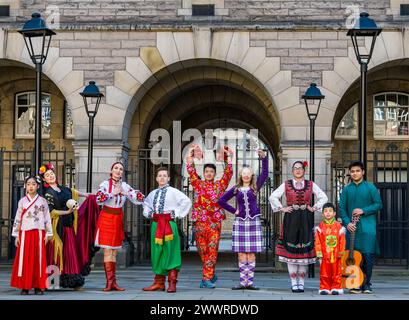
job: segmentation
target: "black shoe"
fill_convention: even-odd
[[[373,294],[373,290],[371,289],[370,285],[366,285],[366,287],[365,285],[362,291],[362,293],[367,294]]]
[[[29,290],[21,290],[20,294],[23,295],[28,295],[29,294]]]
[[[45,293],[40,289],[36,289],[38,288],[34,289],[35,296],[36,295],[42,295]]]
[[[300,285],[299,284],[297,292],[300,293],[304,293],[304,286]]]
[[[349,292],[352,294],[358,294],[362,293],[362,289],[360,288],[354,288],[356,289],[351,289]]]
[[[248,285],[250,286],[246,286],[245,289],[250,290],[259,290],[259,288],[253,285]]]
[[[293,293],[298,293],[298,286],[297,285],[293,285],[291,290],[292,290]]]
[[[320,290],[319,294],[322,295],[328,295],[331,293],[327,290]]]
[[[239,285],[232,287],[232,290],[242,290],[247,289],[247,287],[240,284],[241,285]]]

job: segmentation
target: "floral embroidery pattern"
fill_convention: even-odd
[[[215,222],[223,220],[226,218],[225,214],[217,203],[218,199],[223,195],[228,186],[229,182],[233,175],[232,164],[228,164],[221,179],[215,182],[203,181],[200,179],[193,164],[187,163],[187,170],[190,177],[190,181],[196,193],[196,200],[193,206],[192,215],[192,221],[198,221],[205,222],[209,220],[215,221]]]
[[[165,202],[167,190],[169,185],[166,185],[165,187],[157,189],[153,200],[153,204],[154,210],[150,211],[148,214],[148,218],[152,218],[154,213],[161,214],[165,213],[164,211]],[[172,211],[167,211],[166,213],[169,213],[172,219],[175,219],[176,215],[175,210],[170,210]],[[158,203],[159,201],[159,205],[157,205]]]
[[[141,192],[137,192],[137,198],[139,201],[143,201],[144,200],[144,196]]]
[[[211,280],[214,276],[217,257],[219,242],[220,239],[221,223],[210,223],[196,222],[194,228],[195,234],[196,244],[198,251],[202,258],[203,264],[203,280]]]
[[[101,190],[99,190],[96,195],[97,199],[97,201],[101,203],[106,201],[107,199],[108,201],[108,198],[106,194]]]

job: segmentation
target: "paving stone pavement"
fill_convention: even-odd
[[[361,294],[357,295],[347,294],[339,296],[318,296],[319,278],[306,279],[306,292],[295,294],[290,292],[289,280],[287,274],[283,272],[272,272],[272,268],[261,267],[255,276],[255,284],[260,287],[260,291],[252,291],[246,290],[234,291],[230,288],[238,283],[239,273],[232,268],[221,267],[218,271],[219,280],[216,289],[199,289],[200,275],[200,267],[196,264],[185,264],[179,276],[178,292],[174,294],[169,294],[165,292],[142,292],[142,288],[152,283],[153,275],[149,265],[135,266],[117,271],[118,283],[127,289],[123,292],[102,292],[105,282],[105,275],[102,269],[93,270],[86,280],[85,286],[79,291],[75,291],[65,289],[48,291],[42,296],[36,296],[32,294],[28,296],[19,296],[19,290],[9,287],[11,266],[1,265],[0,270],[0,300],[128,300],[254,300],[409,300],[409,282],[408,271],[385,272],[389,269],[374,270],[373,282],[374,294],[370,295]]]

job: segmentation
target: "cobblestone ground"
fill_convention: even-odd
[[[238,272],[232,267],[221,267],[218,271],[219,279],[216,289],[199,289],[200,275],[200,268],[197,264],[185,263],[179,277],[177,294],[169,294],[165,292],[144,292],[140,289],[151,284],[153,275],[149,265],[137,266],[117,271],[117,276],[119,284],[127,289],[123,292],[112,292],[106,293],[102,292],[105,282],[105,276],[102,269],[96,269],[87,277],[85,285],[81,291],[63,290],[48,291],[44,296],[20,296],[19,291],[9,287],[11,266],[1,265],[0,270],[0,300],[23,300],[27,299],[44,300],[174,300],[220,300],[316,300],[409,300],[409,272],[403,269],[393,270],[386,268],[375,269],[373,280],[374,295],[359,295],[345,294],[341,296],[322,296],[318,295],[319,278],[306,279],[306,292],[302,294],[294,294],[290,292],[289,281],[287,274],[283,272],[272,273],[272,268],[260,267],[255,276],[255,284],[260,287],[260,291],[234,291],[230,289],[238,282]]]

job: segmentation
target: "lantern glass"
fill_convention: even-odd
[[[357,59],[360,64],[364,63],[368,64],[372,57],[373,52],[375,45],[376,39],[382,31],[382,29],[378,27],[374,21],[370,18],[368,13],[363,12],[357,20],[353,28],[348,31],[347,35],[351,37],[354,49]],[[369,49],[368,51],[365,44],[368,40],[370,41],[369,45]]]
[[[34,64],[44,64],[47,57],[52,37],[55,33],[55,32],[47,28],[45,22],[41,17],[39,13],[32,13],[32,19],[26,22],[21,30],[17,31],[23,35],[26,47],[28,51],[30,57]]]
[[[310,87],[306,90],[305,94],[302,97],[304,100],[307,112],[307,114],[310,120],[316,120],[316,119],[318,115],[322,100],[326,97],[321,94],[321,92],[315,83],[311,83]]]
[[[100,92],[98,87],[96,86],[95,81],[90,81],[89,83],[80,94],[83,97],[84,103],[88,117],[95,117],[98,111],[99,106],[102,98],[104,95]]]

